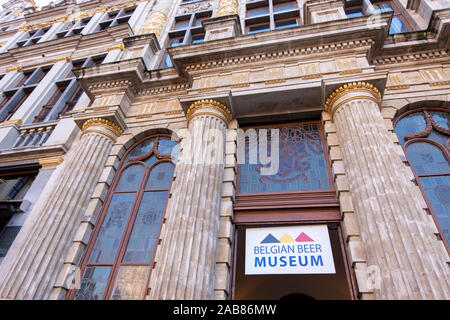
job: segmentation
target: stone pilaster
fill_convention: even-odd
[[[202,23],[205,30],[205,41],[208,41],[233,37],[242,35],[242,33],[239,15],[239,0],[219,0],[217,6],[217,10],[213,13],[213,18],[205,19]]]
[[[18,236],[0,267],[0,298],[15,299],[47,299],[53,287],[73,238],[77,229],[72,227],[80,223],[92,193],[114,142],[121,133],[121,129],[116,125],[108,120],[95,118],[86,121],[83,126],[81,136],[78,142],[66,156],[64,162],[58,166],[31,212]]]
[[[330,113],[335,126],[347,177],[352,203],[362,240],[355,244],[359,246],[350,248],[353,252],[361,252],[359,262],[367,262],[367,267],[374,271],[368,278],[358,273],[367,271],[355,269],[356,277],[370,282],[376,299],[449,299],[450,295],[448,259],[447,253],[434,235],[434,228],[423,209],[423,200],[413,191],[414,185],[409,179],[404,166],[396,151],[395,147],[380,111],[380,92],[371,84],[360,82],[344,85],[331,94],[326,103],[325,110]],[[358,283],[358,287],[364,287],[367,283]]]
[[[212,100],[202,100],[191,105],[187,112],[189,131],[186,138],[182,140],[182,149],[175,173],[175,178],[171,191],[171,196],[166,212],[166,217],[161,236],[162,242],[157,251],[155,268],[152,273],[149,299],[214,299],[216,258],[218,242],[220,209],[224,168],[225,141],[227,125],[231,119],[231,112],[222,104]]]

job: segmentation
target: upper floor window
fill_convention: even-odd
[[[300,22],[299,12],[298,8],[297,1],[287,0],[267,0],[263,1],[257,1],[246,4],[246,18],[245,22],[247,34],[256,33],[272,30],[276,30],[298,26]]]
[[[245,131],[245,159],[239,159],[239,194],[284,192],[299,191],[330,190],[331,186],[327,160],[325,155],[326,150],[319,122],[310,122],[290,126],[270,127],[265,131],[249,129]],[[263,140],[265,135],[267,143]]]
[[[71,24],[67,24],[65,28],[57,33],[57,38],[69,37],[70,36],[76,35],[81,33],[86,26],[90,21],[92,17],[88,17],[86,18],[80,19],[76,21],[77,22]]]
[[[100,29],[103,30],[108,28],[114,26],[128,22],[135,10],[136,6],[125,8],[124,8],[113,11],[107,13],[104,20],[100,23]]]
[[[169,36],[168,43],[167,47],[172,47],[190,44],[200,43],[204,41],[205,34],[205,30],[203,29],[202,22],[204,20],[211,17],[212,13],[211,11],[205,11],[176,17],[171,31],[169,32]],[[172,67],[173,65],[167,52],[162,59],[160,64],[160,68],[165,68]]]
[[[47,27],[45,28],[38,29],[36,30],[28,31],[26,35],[16,42],[16,46],[20,47],[32,45],[38,43],[50,28],[51,27]]]
[[[125,154],[104,205],[81,263],[82,276],[80,290],[70,292],[68,298],[84,300],[111,299],[115,300],[126,299],[143,299],[147,293],[148,284],[163,217],[173,177],[177,146],[177,142],[170,139],[169,135],[159,135],[146,138],[136,144]]]
[[[51,67],[40,67],[34,70],[28,70],[23,72],[19,81],[11,88],[6,89],[2,94],[2,99],[0,103],[0,122],[6,121],[10,120],[13,115],[23,103],[30,95],[39,83],[45,76],[47,74]]]
[[[413,170],[418,184],[421,189],[440,232],[441,236],[448,246],[450,242],[450,167],[449,163],[450,159],[450,113],[448,109],[440,109],[424,108],[410,111],[401,116],[397,121],[395,125],[395,131],[398,137],[400,143],[403,147],[409,163]]]
[[[412,30],[407,21],[400,11],[394,3],[393,1],[371,1],[376,11],[380,13],[384,12],[388,12],[393,11],[393,16],[389,32],[391,34],[406,32]]]
[[[80,98],[84,91],[80,87],[76,78],[72,71],[73,69],[84,68],[88,67],[94,64],[101,63],[105,57],[103,56],[95,58],[89,58],[72,62],[72,68],[65,77],[55,82],[56,87],[48,100],[44,104],[39,112],[35,117],[34,122],[50,121],[55,119],[72,110]]]
[[[397,6],[391,1],[376,0],[372,0],[371,2],[376,13],[393,12],[393,17],[390,28],[389,33],[392,34],[406,32],[413,30],[406,19],[401,13]],[[351,18],[365,15],[365,11],[363,8],[362,3],[361,5],[353,6],[346,7],[345,11],[347,16],[347,18]]]

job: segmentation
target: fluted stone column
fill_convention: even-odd
[[[163,228],[161,246],[157,248],[156,266],[151,276],[149,299],[214,299],[214,292],[215,262],[219,223],[220,205],[224,167],[225,141],[227,125],[231,118],[231,112],[222,104],[212,100],[202,100],[191,105],[187,112],[187,117],[189,125],[189,136],[183,139],[183,149],[176,167],[176,177],[171,190],[172,195],[166,211],[166,221]]]
[[[46,299],[53,287],[73,238],[83,215],[86,207],[115,140],[121,133],[121,129],[113,123],[104,119],[95,118],[86,121],[83,126],[81,139],[67,154],[63,163],[58,166],[34,207],[0,267],[0,298],[13,299]]]
[[[345,85],[333,92],[327,100],[325,110],[330,113],[335,126],[349,183],[349,189],[360,230],[362,247],[365,252],[368,266],[374,265],[380,268],[381,287],[374,291],[375,299],[450,299],[449,276],[449,268],[446,263],[447,258],[446,253],[434,234],[433,227],[413,189],[413,184],[408,178],[405,167],[396,151],[380,111],[380,91],[369,83],[359,82]]]

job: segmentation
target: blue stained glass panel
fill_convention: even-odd
[[[176,141],[172,140],[168,137],[161,137],[159,138],[158,147],[158,153],[161,155],[171,155],[175,157],[176,158],[178,154],[179,150],[178,144]]]
[[[426,123],[423,112],[419,112],[417,113],[413,113],[401,119],[397,124],[395,128],[395,131],[398,137],[400,143],[402,146],[405,142],[405,136],[413,133],[417,133],[422,131],[426,129]]]
[[[439,174],[446,173],[450,172],[450,167],[441,150],[437,147],[429,143],[423,142],[417,142],[411,144],[407,146],[406,150],[410,164],[414,169],[418,175],[431,174]]]
[[[145,189],[148,190],[162,190],[169,189],[171,184],[174,170],[174,166],[168,162],[162,162],[154,167],[151,172]]]
[[[134,191],[138,190],[143,176],[144,175],[145,169],[143,165],[136,164],[129,167],[124,170],[121,175],[119,182],[115,191]]]
[[[156,243],[165,206],[168,193],[167,191],[163,191],[159,192],[145,192],[136,219],[124,259],[123,263],[150,263]]]
[[[440,126],[448,130],[450,129],[450,113],[445,112],[433,111],[434,112],[430,112],[433,120]]]
[[[81,280],[80,284],[80,288],[77,292],[74,298],[76,300],[98,300],[102,299],[109,275],[111,267],[98,266],[100,267],[87,267]]]
[[[431,205],[440,226],[448,242],[450,243],[450,176],[448,175],[446,176],[422,177],[421,176],[420,180],[426,195]]]
[[[89,263],[95,263],[112,264],[116,255],[124,229],[128,219],[135,197],[135,193],[123,193],[119,194],[115,194],[110,203],[104,220],[99,233],[89,260]]]
[[[436,142],[445,147],[447,142],[449,138],[449,136],[447,136],[435,130],[431,130],[433,131],[425,138]]]
[[[267,168],[271,165],[264,166],[258,163],[254,164],[249,163],[249,146],[246,142],[246,156],[245,163],[240,165],[240,193],[278,192],[295,191],[324,190],[330,190],[330,185],[326,162],[318,124],[304,124],[306,125],[277,128],[274,129],[279,129],[279,148],[278,152],[279,162],[277,173],[270,175],[261,175],[263,166]],[[270,156],[272,152],[277,152],[271,150],[271,137],[270,130],[268,130],[268,155]]]
[[[127,159],[124,165],[126,165],[132,157],[133,158],[134,158],[145,154],[151,150],[153,146],[155,138],[151,138],[144,141],[138,145],[128,154]]]

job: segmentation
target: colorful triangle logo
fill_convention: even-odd
[[[295,241],[291,236],[286,233],[279,239],[279,241],[284,243],[295,242]]]
[[[312,239],[307,235],[303,232],[295,239],[298,242],[314,242],[314,240]]]
[[[275,238],[270,232],[266,237],[261,243],[261,244],[266,243],[279,243],[280,241]]]

